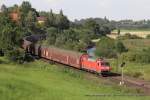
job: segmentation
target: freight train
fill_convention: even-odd
[[[37,39],[34,38],[36,37],[34,36],[28,36],[30,37],[25,37],[23,40],[22,44],[22,48],[26,50],[26,52],[27,52],[33,55],[50,60],[56,62],[73,67],[75,68],[84,70],[97,73],[99,74],[103,73],[108,72],[112,69],[111,68],[109,64],[109,63],[102,59],[93,59],[87,54],[85,54],[77,52],[66,50],[65,50],[51,46],[48,47],[37,44],[33,42],[33,40],[43,39],[43,36],[42,39],[40,35],[39,37],[37,36],[36,38],[39,38]]]

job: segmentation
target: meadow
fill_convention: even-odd
[[[32,62],[30,63],[26,63],[22,65],[11,63],[3,58],[0,58],[0,100],[92,100],[142,100],[146,100],[150,99],[150,97],[148,96],[126,96],[124,95],[131,94],[136,94],[141,93],[141,91],[136,89],[129,88],[125,86],[120,86],[113,83],[107,80],[104,80],[100,79],[94,75],[89,74],[85,72],[78,70],[71,69],[62,65],[51,65],[48,63],[41,61],[42,60]],[[98,96],[102,94],[112,94],[108,96]],[[122,95],[120,96],[114,96],[116,95]]]
[[[150,34],[150,30],[149,29],[137,30],[139,29],[133,30],[126,30],[122,29],[121,31],[120,29],[120,35],[124,35],[128,33],[130,33],[132,35],[136,35],[143,38],[146,38],[148,34],[149,35]],[[113,34],[109,34],[108,36],[115,39],[119,36],[117,34],[118,32],[119,31],[115,30],[110,33],[114,33]]]

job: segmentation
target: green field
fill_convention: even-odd
[[[136,94],[140,92],[139,90],[123,87],[113,84],[107,80],[102,80],[98,78],[93,75],[79,71],[78,71],[62,66],[51,65],[42,61],[36,61],[31,63],[27,63],[22,65],[15,64],[11,64],[6,61],[2,58],[0,58],[1,59],[0,70],[0,100],[148,100],[150,97],[146,96],[138,96],[140,97],[133,96],[127,97],[129,96],[86,96],[89,95],[108,94],[117,95]]]
[[[123,40],[124,45],[130,50],[134,51],[141,50],[148,48],[150,48],[150,39],[126,39],[128,40]]]
[[[149,36],[150,32],[150,29],[146,29],[140,30],[136,29],[138,30],[126,30],[122,29],[121,31],[120,29],[120,35],[125,35],[126,33],[130,33],[132,35],[136,35],[143,38],[146,38],[148,34]],[[110,34],[112,35],[107,35],[113,38],[116,38],[117,36],[118,35]],[[117,33],[118,31],[119,30],[115,30],[110,33]]]
[[[119,31],[124,32],[150,32],[150,29],[144,29],[142,30],[143,29],[138,30],[140,29],[128,30],[122,29]],[[112,33],[114,32],[118,32],[118,30],[113,30]]]

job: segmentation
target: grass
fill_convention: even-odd
[[[77,70],[75,70],[62,66],[51,65],[42,61],[37,61],[21,65],[15,64],[10,63],[3,58],[0,58],[1,62],[0,67],[0,100],[78,100],[76,99],[83,100],[115,100],[144,100],[148,100],[150,97],[146,97],[140,96],[142,97],[131,96],[130,98],[127,96],[120,97],[118,96],[108,96],[110,97],[102,96],[87,96],[85,95],[100,94],[118,94],[122,95],[127,94],[136,94],[140,92],[135,89],[128,88],[124,86],[125,87],[121,87],[112,83],[107,80],[102,80],[98,78],[93,75]]]
[[[126,39],[128,40],[123,40],[124,45],[130,50],[134,51],[138,50],[142,50],[148,48],[150,48],[150,39]]]
[[[144,30],[140,29],[141,30],[137,29],[131,30],[122,29],[119,31],[124,32],[150,32],[150,29],[142,29]],[[114,30],[113,32],[112,30],[112,34],[114,32],[118,32],[118,30]]]

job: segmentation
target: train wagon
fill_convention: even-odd
[[[80,69],[81,67],[80,59],[82,55],[81,53],[74,52],[66,50],[61,49],[54,47],[47,47],[41,46],[41,57],[55,61],[60,63],[72,66]]]
[[[95,59],[91,58],[88,54],[84,54],[80,53],[67,50],[60,49],[55,47],[46,47],[42,46],[41,49],[41,57],[51,60],[67,65],[69,65],[76,68],[81,69],[82,69],[95,72],[99,73],[103,72],[107,72],[111,70],[109,63],[102,59]]]

